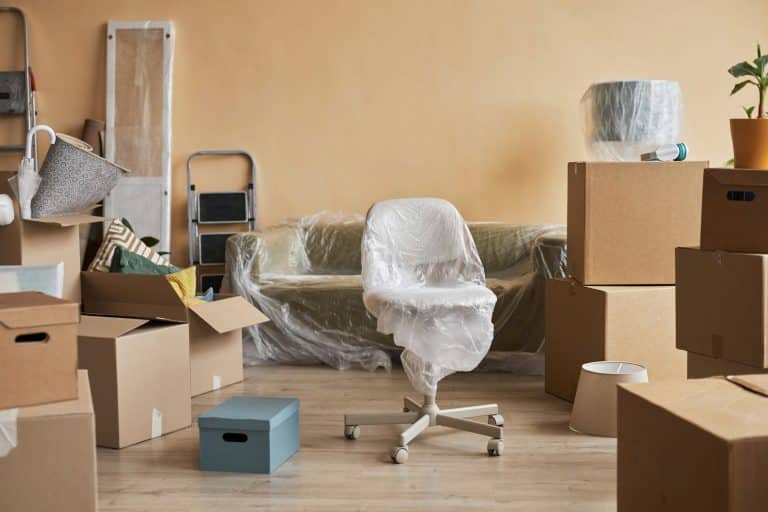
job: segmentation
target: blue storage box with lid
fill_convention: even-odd
[[[232,397],[216,407],[205,412],[198,418],[200,453],[200,470],[212,471],[258,473],[271,473],[298,451],[300,442],[299,427],[299,402],[296,398]]]

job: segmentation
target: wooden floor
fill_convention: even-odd
[[[340,371],[322,367],[274,367],[247,369],[245,382],[193,399],[193,417],[234,395],[291,396],[301,399],[301,450],[272,476],[199,472],[197,426],[118,451],[99,448],[98,457],[100,511],[248,511],[259,510],[292,511],[414,511],[421,510],[494,511],[615,511],[615,440],[578,435],[567,430],[569,404],[544,394],[542,378],[483,373],[453,375],[442,382],[437,402],[445,407],[498,401],[506,420],[504,456],[495,458],[486,456],[486,437],[434,427],[411,445],[410,459],[406,465],[393,465],[387,455],[396,438],[398,426],[363,427],[361,439],[348,442],[343,436],[343,416],[345,412],[401,411],[403,395],[411,389],[401,369],[386,372]]]

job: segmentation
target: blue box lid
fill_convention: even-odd
[[[246,431],[267,431],[271,430],[291,416],[297,413],[299,409],[299,401],[294,398],[260,397],[231,397],[221,404],[203,413],[198,419],[199,428],[224,430],[228,429]]]

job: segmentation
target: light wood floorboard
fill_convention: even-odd
[[[403,466],[390,463],[387,450],[395,443],[400,426],[363,426],[360,440],[348,442],[343,436],[344,412],[400,412],[404,393],[416,397],[401,369],[390,372],[338,371],[329,368],[276,366],[246,369],[246,381],[193,399],[193,417],[235,395],[292,396],[301,399],[301,450],[272,476],[203,472],[198,469],[198,443],[196,426],[122,450],[98,449],[99,502],[101,512],[265,511],[429,511],[614,511],[616,440],[579,435],[569,431],[567,426],[570,404],[544,394],[542,378],[486,373],[459,374],[448,377],[441,384],[438,402],[444,408],[498,401],[506,421],[504,456],[492,459],[485,454],[485,437],[433,427],[411,445],[409,462]]]

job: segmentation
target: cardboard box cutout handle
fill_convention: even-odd
[[[245,443],[248,439],[248,435],[244,433],[227,432],[222,434],[222,438],[225,442],[236,443]]]
[[[726,192],[726,197],[728,201],[750,202],[754,200],[756,196],[755,192],[751,191],[744,191],[730,190]]]
[[[47,343],[50,338],[49,334],[45,332],[32,332],[18,335],[14,338],[16,343]]]

